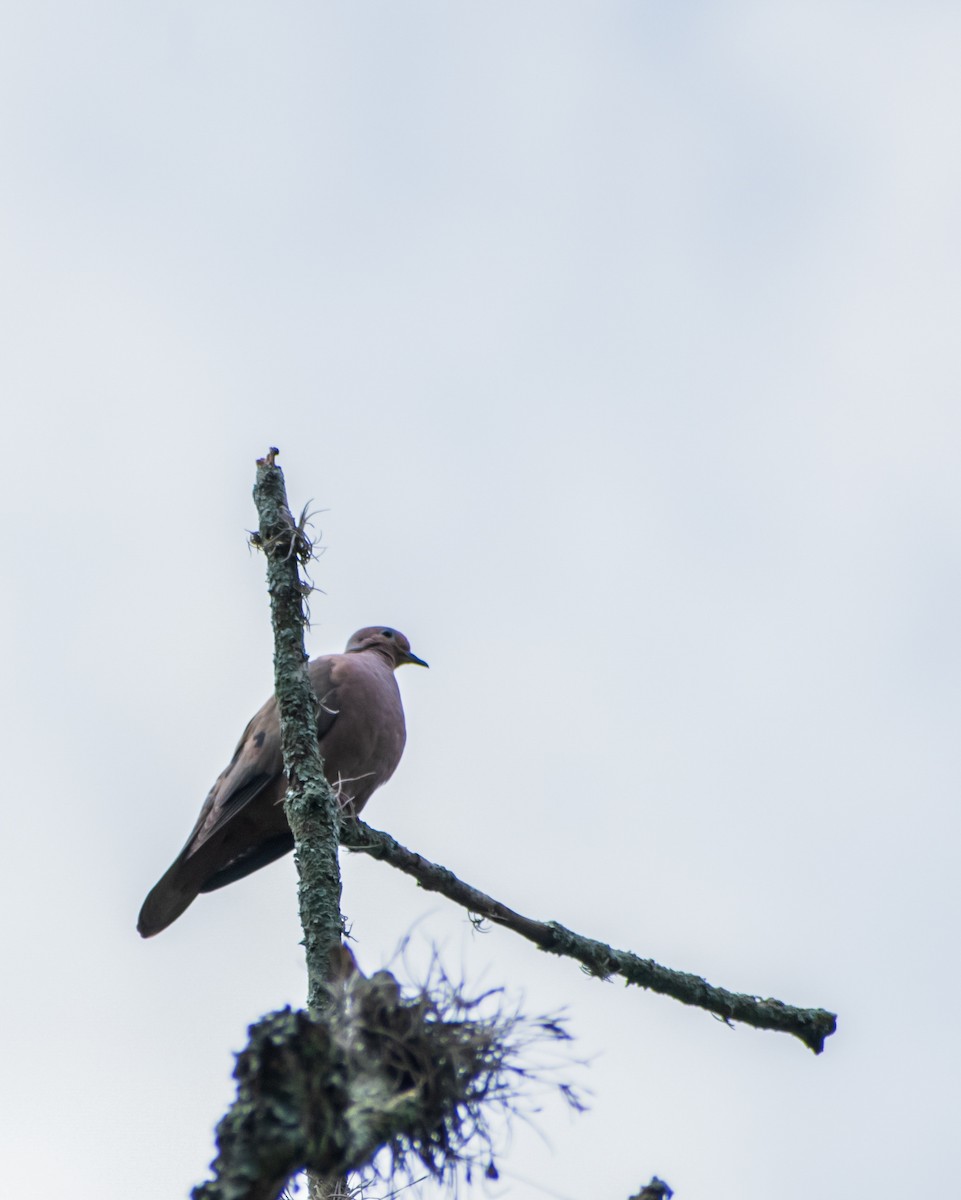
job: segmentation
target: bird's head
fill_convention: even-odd
[[[358,653],[368,651],[374,651],[386,657],[394,669],[408,662],[428,668],[428,663],[412,653],[407,637],[397,630],[386,626],[370,626],[359,630],[351,636],[346,647],[345,653]]]

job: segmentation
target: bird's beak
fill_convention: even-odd
[[[406,654],[404,661],[427,668],[429,668],[429,664],[425,661],[412,653],[409,650]]]

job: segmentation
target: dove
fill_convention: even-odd
[[[247,724],[230,762],[206,796],[197,821],[182,851],[145,899],[136,928],[145,939],[159,933],[179,917],[199,894],[216,890],[243,877],[290,852],[294,845],[283,804],[287,783],[282,756],[278,707],[273,696]],[[318,739],[326,777],[344,809],[358,815],[376,789],[390,779],[400,762],[406,739],[404,713],[394,671],[403,664],[429,665],[411,652],[408,638],[388,626],[370,626],[353,633],[343,653],[323,656],[309,662],[307,670],[318,704]]]

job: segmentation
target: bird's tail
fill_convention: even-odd
[[[198,893],[197,888],[184,881],[179,859],[170,868],[150,892],[144,902],[138,918],[137,929],[141,936],[145,938],[152,937],[166,928],[183,913],[196,897]]]

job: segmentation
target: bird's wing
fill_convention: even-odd
[[[148,896],[141,911],[138,927],[143,936],[150,936],[171,924],[202,890],[210,890],[242,876],[287,852],[293,843],[283,806],[284,777],[278,712],[275,698],[271,698],[246,726],[232,758],[207,795],[195,825],[179,855]],[[337,689],[333,679],[333,660],[338,655],[311,661],[308,670],[318,703],[318,736],[322,740],[338,720]]]
[[[184,857],[190,857],[223,832],[267,788],[278,783],[284,774],[278,709],[275,697],[271,697],[246,726],[230,762],[208,793],[195,826],[182,852]],[[332,655],[312,661],[308,666],[311,683],[318,701],[317,733],[321,742],[338,717],[337,689],[332,677]],[[281,801],[271,805],[281,811],[275,816],[269,812],[258,813],[257,824],[262,825],[265,837],[275,831],[286,832],[288,828]]]

